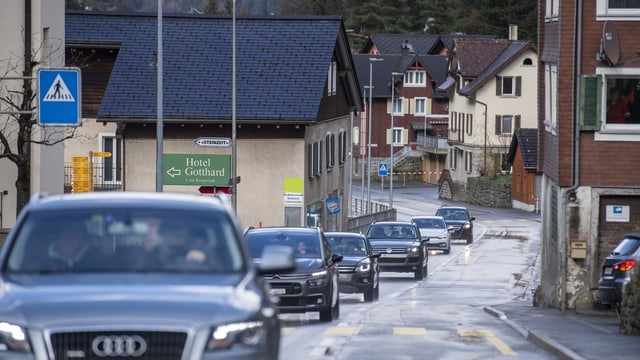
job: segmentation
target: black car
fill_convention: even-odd
[[[327,322],[338,319],[340,314],[338,264],[343,259],[341,255],[332,252],[323,233],[320,228],[290,227],[269,227],[265,228],[250,228],[245,231],[245,236],[255,260],[259,264],[264,247],[271,245],[285,246],[294,250],[296,263],[295,271],[284,273],[275,272],[263,275],[270,287],[271,294],[278,298],[278,307],[281,313],[290,313],[319,312],[320,321]]]
[[[381,271],[396,272],[413,272],[415,280],[421,280],[427,276],[428,272],[428,251],[427,247],[428,241],[421,238],[419,230],[416,224],[404,221],[382,221],[372,223],[367,230],[366,237],[370,242],[374,252],[380,254],[379,264]]]
[[[600,278],[598,282],[598,299],[601,305],[614,307],[618,307],[622,300],[625,286],[631,279],[634,272],[634,268],[637,262],[640,261],[640,233],[631,233],[624,236],[624,238],[606,258],[603,262],[601,270]]]
[[[362,293],[365,302],[369,302],[379,299],[379,267],[378,263],[379,253],[374,253],[368,240],[363,234],[350,232],[327,232],[325,235],[332,252],[343,255],[343,259],[338,266],[339,274],[340,292],[347,293]]]
[[[464,240],[468,244],[473,243],[473,221],[475,221],[475,217],[470,216],[468,209],[463,206],[441,206],[434,215],[443,217],[449,229],[451,236],[451,240]]]
[[[292,252],[288,248],[272,247],[264,251],[263,268],[255,268],[231,205],[221,198],[169,193],[97,192],[46,197],[35,195],[21,212],[4,245],[0,257],[0,359],[123,359],[203,359],[220,358],[277,360],[279,354],[280,326],[277,309],[258,274],[262,272],[287,271],[295,266]]]

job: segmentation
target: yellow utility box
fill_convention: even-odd
[[[570,257],[576,259],[585,259],[587,256],[587,242],[586,240],[578,239],[574,239],[570,241]]]

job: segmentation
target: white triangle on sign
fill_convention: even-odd
[[[45,95],[42,101],[61,102],[75,102],[74,98],[59,73],[52,84],[48,91]]]
[[[381,164],[379,167],[380,170],[382,171],[386,171],[387,169],[385,164]]]

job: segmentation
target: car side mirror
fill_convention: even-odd
[[[341,254],[336,253],[332,253],[331,258],[331,264],[341,262],[343,259],[343,255]]]
[[[455,227],[451,226],[450,225],[447,229],[450,233],[454,233],[455,231]]]
[[[268,245],[264,247],[257,269],[258,274],[283,273],[293,271],[296,267],[293,249],[287,246],[275,245]]]
[[[381,253],[377,252],[375,253],[371,253],[373,254],[369,257],[374,258],[379,258],[381,257]]]
[[[475,221],[475,217],[470,217],[469,220],[471,221]]]

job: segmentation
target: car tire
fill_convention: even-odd
[[[450,248],[445,248],[447,249],[444,249],[443,253],[445,254],[449,254],[450,252]]]
[[[339,319],[340,311],[340,304],[339,297],[336,301],[335,305],[325,310],[319,312],[321,322],[331,322],[331,321]]]
[[[374,299],[374,294],[375,288],[372,287],[371,289],[367,290],[363,293],[364,301],[367,302],[372,302]]]
[[[379,282],[377,283],[373,291],[373,301],[377,301],[379,298]]]
[[[414,279],[419,281],[424,279],[426,271],[425,270],[425,266],[421,266],[421,268],[417,269],[414,273]]]
[[[466,239],[466,244],[470,244],[473,243],[473,238],[471,237]]]

